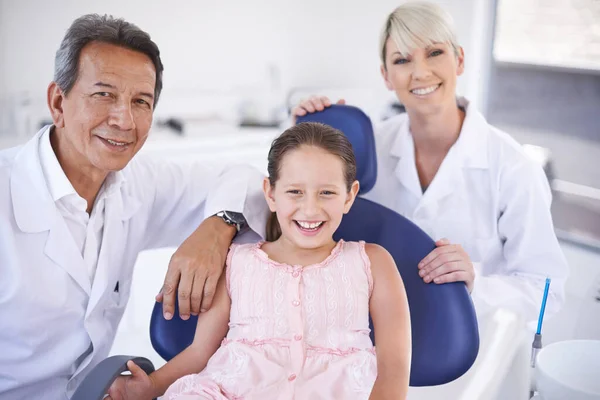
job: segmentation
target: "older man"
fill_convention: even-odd
[[[236,233],[245,230],[250,235],[262,234],[268,211],[261,192],[262,174],[250,168],[230,169],[221,174],[197,166],[187,167],[134,157],[146,141],[162,86],[162,65],[158,48],[149,35],[130,23],[107,16],[87,15],[76,20],[68,30],[56,55],[55,76],[47,91],[47,100],[54,124],[39,131],[25,146],[0,151],[0,399],[67,399],[87,372],[108,355],[129,296],[133,266],[139,252],[144,249],[180,245],[171,262],[163,290],[165,318],[172,317],[177,286],[181,313],[184,319],[209,307],[231,241]]]

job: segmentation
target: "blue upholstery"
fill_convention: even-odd
[[[417,263],[435,248],[434,241],[413,223],[391,210],[362,198],[357,198],[349,214],[345,216],[335,236],[336,240],[342,238],[348,241],[362,240],[381,245],[391,253],[398,267],[406,288],[411,315],[412,333],[412,360],[410,386],[431,386],[449,382],[461,376],[471,367],[478,353],[479,340],[476,316],[470,297],[463,282],[441,285],[425,284],[419,276]],[[354,148],[357,160],[357,174],[363,193],[368,192],[376,182],[377,172],[376,152],[372,126],[368,117],[358,108],[342,105],[334,105],[323,111],[298,118],[298,123],[311,121],[325,123],[343,131],[349,138]],[[186,321],[179,319],[178,314],[169,322],[162,317],[162,305],[157,302],[152,315],[150,333],[153,346],[164,359],[170,360],[192,342],[197,318],[193,317]]]
[[[471,367],[477,355],[479,347],[478,327],[473,305],[464,283],[456,283],[441,285],[425,284],[418,274],[417,263],[436,247],[434,242],[419,228],[410,221],[391,210],[373,202],[362,198],[357,198],[349,213],[344,217],[341,224],[334,237],[348,241],[364,240],[371,243],[376,243],[387,249],[394,259],[405,285],[410,309],[412,334],[412,357],[410,386],[431,386],[449,382],[461,376]],[[373,339],[373,326],[370,320]]]

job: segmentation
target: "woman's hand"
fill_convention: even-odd
[[[468,255],[461,245],[457,244],[451,244],[449,240],[444,238],[436,242],[437,248],[425,257],[418,265],[419,270],[419,274],[423,279],[426,284],[432,282],[439,284],[453,282],[465,282],[470,294],[474,285],[475,273],[473,265]]]
[[[295,124],[296,117],[301,116],[319,111],[322,111],[326,108],[332,105],[332,104],[329,98],[325,96],[312,96],[308,99],[304,100],[300,102],[300,104],[292,109],[292,114]],[[345,104],[345,99],[340,99],[336,104]]]

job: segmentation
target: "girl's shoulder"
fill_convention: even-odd
[[[375,243],[367,243],[362,241],[359,242],[361,247],[369,258],[373,258],[377,259],[389,257],[391,259],[390,253],[382,246]]]
[[[256,243],[245,243],[243,244],[233,243],[230,245],[227,257],[227,266],[228,266],[237,259],[242,258],[248,257],[255,253],[256,249],[258,249],[262,242]]]
[[[391,258],[391,256],[387,250],[383,247],[379,245],[374,243],[370,243],[363,241],[343,241],[344,249],[347,252],[355,251],[359,251],[362,256],[366,257],[368,262],[372,258],[379,259],[387,256]]]

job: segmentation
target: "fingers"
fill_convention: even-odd
[[[197,272],[193,279],[193,285],[191,289],[191,315],[197,316],[201,311],[203,300],[203,292],[205,292],[206,281],[206,277]]]
[[[179,281],[180,273],[176,268],[171,259],[168,269],[163,286],[160,292],[156,297],[158,302],[159,296],[163,304],[163,315],[165,319],[170,320],[173,316],[175,308],[175,294],[177,286],[177,282]]]
[[[162,292],[163,288],[161,288],[161,289],[157,295],[155,297],[155,301],[158,302],[162,302],[163,300],[163,294]]]
[[[300,102],[300,104],[292,109],[292,117],[303,116],[309,113],[313,113],[318,111],[322,111],[328,107],[332,105],[331,101],[328,97],[324,96],[312,96],[307,99]],[[336,104],[345,104],[345,99],[340,99]]]
[[[190,315],[190,303],[192,286],[194,277],[191,275],[186,274],[182,274],[179,281],[177,294],[178,300],[179,314],[181,319],[185,320],[189,319]]]
[[[428,283],[432,282],[439,283],[435,280],[439,277],[443,275],[457,271],[465,270],[464,265],[461,261],[452,261],[443,264],[436,268],[428,272],[424,272],[422,269],[419,273],[425,282]]]
[[[442,238],[435,242],[436,246],[442,246],[449,245],[452,243],[446,238]]]
[[[147,375],[145,371],[131,360],[130,359],[127,363],[127,367],[128,369],[131,373],[133,378],[145,377]]]
[[[291,112],[292,115],[294,120],[294,125],[295,123],[296,117],[303,116],[307,114],[306,110],[300,106],[297,106],[293,108]]]
[[[203,295],[201,308],[201,312],[206,312],[211,307],[216,291],[217,284],[222,271],[218,270],[217,272],[207,278],[204,287],[204,291]]]
[[[431,252],[417,265],[420,270],[426,269],[424,270],[430,271],[431,269],[449,261],[456,261],[462,259],[462,247],[459,245],[444,245],[435,249]]]
[[[441,284],[455,282],[468,282],[470,278],[468,272],[463,270],[459,270],[436,277],[433,281],[437,284]]]

